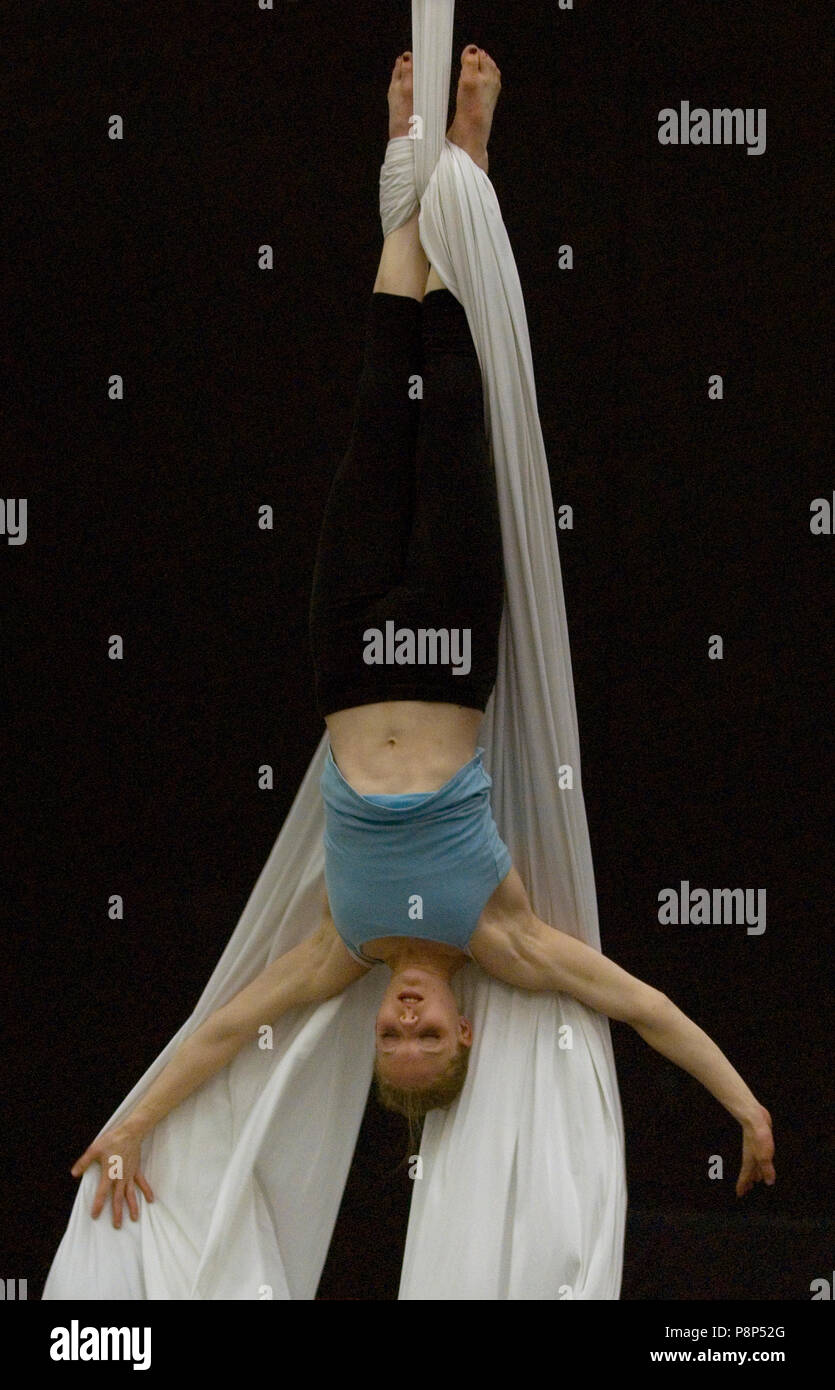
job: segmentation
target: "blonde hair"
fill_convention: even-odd
[[[463,1088],[468,1072],[470,1047],[459,1043],[458,1049],[441,1075],[426,1087],[409,1089],[395,1085],[382,1076],[379,1066],[379,1058],[375,1058],[374,1073],[377,1097],[383,1107],[406,1117],[409,1123],[409,1138],[412,1145],[419,1141],[425,1114],[435,1108],[448,1109],[457,1098]]]

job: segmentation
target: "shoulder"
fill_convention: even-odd
[[[532,988],[530,963],[531,950],[539,936],[542,925],[534,912],[521,877],[515,867],[511,867],[486,904],[469,944],[469,949],[476,962],[489,974],[505,982],[524,988]]]
[[[316,968],[323,997],[329,997],[339,993],[356,980],[368,973],[372,966],[358,961],[350,952],[338,932],[325,895],[321,921],[315,934]]]
[[[512,932],[515,928],[519,928],[534,916],[525,886],[516,868],[512,865],[510,870],[496,888],[487,902],[480,916],[477,931],[483,926],[501,926]]]

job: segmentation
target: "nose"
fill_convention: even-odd
[[[417,1023],[417,1014],[413,1005],[409,1003],[405,1003],[402,1007],[400,1018],[401,1023],[406,1024]]]

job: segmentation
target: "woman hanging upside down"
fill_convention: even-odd
[[[309,618],[318,708],[328,726],[329,748],[321,783],[325,807],[325,897],[320,925],[308,939],[270,963],[251,983],[191,1034],[124,1121],[97,1139],[70,1170],[79,1177],[94,1160],[103,1168],[91,1214],[99,1216],[112,1185],[114,1226],[121,1225],[123,1200],[138,1220],[137,1188],[154,1200],[140,1165],[140,1142],[159,1120],[287,1010],[332,998],[380,963],[392,973],[377,1016],[375,1073],[380,1100],[416,1125],[429,1109],[452,1105],[465,1083],[473,1027],[459,1012],[449,980],[469,960],[502,982],[524,990],[569,994],[592,1009],[631,1024],[646,1042],[699,1080],[743,1126],[743,1155],[736,1191],[742,1196],[756,1181],[775,1182],[771,1118],[715,1044],[662,993],[630,975],[598,951],[538,918],[490,812],[490,785],[476,738],[496,677],[504,589],[503,552],[495,481],[485,429],[482,378],[465,311],[427,262],[416,215],[386,238],[368,307],[363,363],[350,444],[330,490],[317,556]],[[456,114],[447,136],[488,173],[487,143],[501,84],[499,70],[487,53],[471,44],[462,55]],[[397,58],[389,90],[390,140],[409,136],[413,89],[411,53]],[[110,1177],[106,1161],[119,1154],[122,1176]]]

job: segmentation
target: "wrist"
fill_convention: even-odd
[[[768,1122],[768,1117],[765,1108],[752,1096],[750,1101],[745,1104],[741,1113],[736,1116],[744,1130],[753,1130]]]
[[[134,1110],[117,1126],[122,1129],[132,1138],[140,1141],[144,1139],[154,1125],[145,1119],[138,1110]]]

